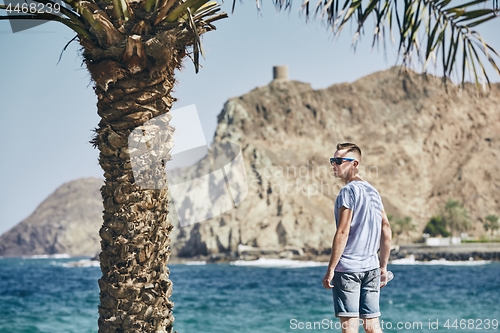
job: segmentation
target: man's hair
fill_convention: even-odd
[[[338,143],[336,149],[339,150],[347,150],[347,153],[352,152],[356,153],[361,159],[362,154],[360,149],[356,144],[352,143]]]

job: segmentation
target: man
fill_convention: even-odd
[[[337,228],[333,241],[331,255],[327,271],[323,280],[323,286],[328,289],[333,287],[333,299],[335,311],[335,316],[340,318],[343,333],[358,333],[358,318],[362,319],[365,332],[370,333],[382,333],[379,321],[380,312],[379,308],[380,274],[386,274],[391,242],[391,229],[378,191],[358,175],[358,168],[361,161],[361,149],[353,143],[339,143],[334,156],[330,162],[333,167],[334,176],[340,178],[345,184],[336,199],[334,212]],[[380,248],[380,260],[376,253]]]

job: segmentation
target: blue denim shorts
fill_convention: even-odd
[[[365,272],[355,273],[351,273],[335,272],[332,284],[334,285],[333,292],[333,300],[336,317],[349,317],[370,318],[375,318],[380,316],[379,300],[380,290],[380,269],[376,268]]]

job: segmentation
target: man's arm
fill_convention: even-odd
[[[381,275],[387,273],[387,266],[389,258],[391,245],[392,233],[390,223],[384,210],[382,208],[382,224],[380,244],[380,265]]]
[[[323,280],[323,286],[328,289],[331,288],[330,282],[333,278],[334,274],[334,270],[337,265],[339,260],[345,249],[346,244],[348,239],[352,218],[352,210],[351,210],[343,206],[339,210],[339,221],[337,229],[333,240],[330,260],[327,271]]]

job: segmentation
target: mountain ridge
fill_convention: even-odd
[[[99,190],[103,183],[102,179],[92,177],[66,182],[60,186],[38,205],[34,212],[11,229],[0,235],[0,256],[44,255],[63,254],[93,256],[99,251],[100,238],[98,232],[102,222],[102,201]]]
[[[352,83],[335,84],[323,89],[312,89],[310,84],[297,81],[276,80],[227,101],[218,117],[218,125],[214,135],[214,144],[230,141],[239,145],[246,168],[248,195],[236,208],[206,221],[183,227],[178,226],[171,232],[173,257],[185,257],[233,254],[241,255],[240,244],[272,252],[282,256],[301,253],[312,256],[328,253],[335,230],[333,216],[333,202],[342,185],[331,173],[328,158],[334,154],[336,143],[348,141],[357,143],[363,152],[361,175],[380,191],[387,212],[398,219],[409,215],[418,227],[410,236],[417,239],[430,217],[436,214],[448,199],[457,199],[469,210],[474,225],[470,233],[476,235],[483,233],[482,220],[486,215],[500,212],[500,178],[494,166],[500,164],[500,107],[496,104],[500,97],[500,84],[492,84],[488,94],[478,99],[474,85],[467,84],[463,90],[449,84],[447,93],[440,78],[420,75],[412,72],[400,73],[400,68],[392,68],[362,78]],[[99,250],[99,230],[102,211],[99,192],[94,189],[92,208],[97,223],[88,224],[94,249]],[[209,168],[208,161],[202,161],[192,167],[185,168],[181,171],[187,179],[205,173]],[[0,255],[4,255],[7,244],[5,234],[0,237]],[[46,231],[53,244],[57,244],[50,232]],[[196,200],[194,195],[185,200]]]

